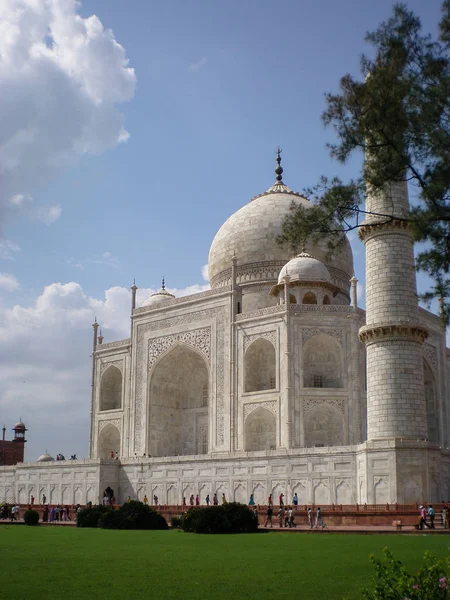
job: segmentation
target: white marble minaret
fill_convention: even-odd
[[[358,234],[366,245],[366,325],[360,329],[360,339],[366,344],[367,358],[367,432],[368,440],[383,438],[422,439],[427,438],[427,422],[423,373],[423,342],[427,336],[427,331],[420,322],[417,298],[413,243],[407,220],[409,204],[406,181],[389,184],[383,191],[368,190],[366,208],[369,214]]]

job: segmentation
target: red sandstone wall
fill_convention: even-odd
[[[15,441],[6,441],[0,440],[0,466],[9,466],[14,465],[18,463],[23,462],[24,458],[24,443]]]

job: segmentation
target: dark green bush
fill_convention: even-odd
[[[94,528],[99,526],[99,521],[101,516],[113,511],[109,506],[98,505],[97,506],[93,506],[82,509],[81,511],[77,513],[77,527],[90,528]]]
[[[32,509],[30,509],[25,512],[23,517],[24,519],[25,524],[30,526],[34,526],[38,525],[39,519],[39,513]]]
[[[205,508],[195,507],[188,510],[186,514],[182,517],[182,527],[184,531],[198,533],[253,533],[257,531],[258,525],[258,520],[252,511],[245,505],[237,503],[229,503],[225,505],[216,506]]]
[[[167,522],[163,516],[153,509],[139,501],[132,501],[126,503],[119,508],[103,515],[100,520],[99,526],[106,529],[162,530],[168,528]]]
[[[176,516],[175,516],[171,518],[171,525],[173,529],[178,528],[178,529],[182,527],[182,517]]]

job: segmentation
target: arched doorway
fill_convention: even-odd
[[[307,340],[303,348],[303,373],[304,387],[335,388],[343,388],[342,350],[340,344],[331,336],[324,334],[318,334]]]
[[[117,427],[109,423],[102,429],[99,435],[98,440],[97,457],[104,459],[110,458],[112,452],[118,452],[120,455],[120,433]]]
[[[269,341],[260,337],[250,345],[247,350],[244,357],[245,365],[245,392],[251,392],[272,389],[276,389],[276,354],[274,345]]]
[[[312,447],[335,446],[344,445],[344,422],[343,415],[334,407],[329,404],[324,403],[310,409],[304,416],[305,447]]]
[[[258,451],[276,449],[276,420],[274,415],[267,409],[259,407],[249,414],[245,422],[245,451]]]
[[[204,454],[208,452],[208,417],[210,400],[208,367],[203,357],[196,351],[186,346],[179,345],[170,350],[156,365],[150,380],[149,391],[149,428],[148,453],[153,457]]]
[[[109,366],[103,374],[101,379],[100,396],[100,411],[107,411],[121,408],[122,402],[122,373],[116,366]]]

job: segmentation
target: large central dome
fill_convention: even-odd
[[[289,212],[292,201],[307,207],[313,206],[305,197],[291,190],[283,183],[281,175],[283,171],[280,165],[280,157],[278,153],[277,159],[278,165],[276,170],[277,182],[265,192],[257,196],[230,217],[218,231],[212,243],[209,254],[209,275],[211,287],[216,288],[230,284],[232,258],[235,253],[237,260],[237,282],[241,285],[266,282],[276,282],[281,269],[293,256],[293,251],[286,247],[280,247],[276,240],[281,233],[284,219]],[[325,238],[315,245],[307,241],[304,249],[325,264],[329,271],[335,285],[348,295],[349,281],[353,274],[353,261],[351,248],[346,238],[344,245],[331,256],[327,244],[328,240]]]

